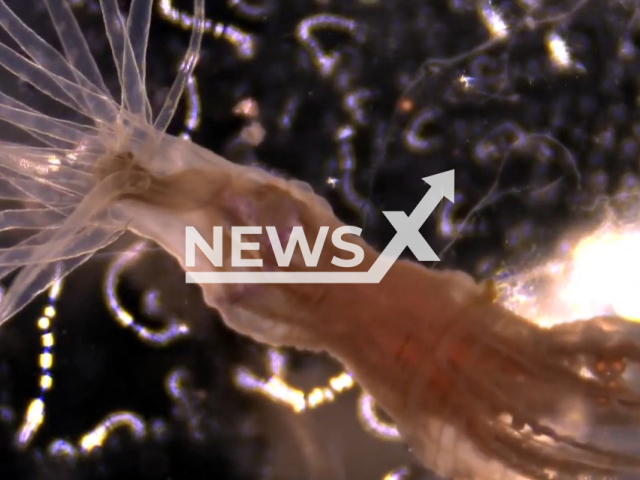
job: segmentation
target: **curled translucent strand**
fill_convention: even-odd
[[[159,131],[164,132],[167,128],[177,108],[188,79],[193,72],[197,62],[199,50],[205,27],[205,19],[204,2],[200,0],[194,1],[194,10],[193,27],[187,52],[172,86],[158,115],[154,123],[154,127]]]

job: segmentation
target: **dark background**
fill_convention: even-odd
[[[363,225],[365,238],[382,248],[395,232],[379,213],[383,209],[411,211],[427,189],[420,178],[455,168],[457,199],[455,206],[445,205],[424,225],[423,233],[442,258],[441,267],[464,269],[478,278],[496,277],[540,260],[555,250],[562,235],[598,224],[606,207],[621,215],[635,212],[639,182],[640,126],[638,112],[640,68],[640,14],[634,1],[492,1],[510,28],[506,39],[493,42],[481,13],[490,3],[474,0],[244,0],[207,2],[207,16],[225,28],[241,29],[253,41],[253,53],[244,56],[229,40],[206,33],[196,74],[201,124],[190,132],[194,141],[237,162],[255,164],[308,182],[329,200],[345,223]],[[257,395],[240,392],[232,383],[233,372],[240,365],[265,373],[265,348],[227,330],[203,304],[198,290],[185,287],[178,265],[152,246],[121,278],[119,296],[140,323],[156,328],[177,314],[191,326],[191,335],[164,348],[150,347],[116,324],[104,306],[103,286],[106,269],[133,240],[130,236],[79,269],[65,283],[54,324],[54,388],[45,395],[46,420],[28,447],[17,449],[14,439],[30,400],[38,395],[40,339],[35,323],[47,299],[39,299],[0,331],[0,479],[184,479],[323,478],[372,479],[401,464],[416,467],[402,445],[373,440],[358,426],[353,391],[342,402],[296,418]],[[155,9],[148,58],[148,90],[154,108],[160,105],[187,45],[189,33]],[[163,433],[135,441],[126,429],[113,432],[100,450],[67,458],[47,454],[50,443],[60,438],[74,443],[113,410],[135,411],[149,423],[160,419],[165,426]],[[340,57],[332,74],[323,77],[313,54],[295,34],[302,21],[327,13],[356,25],[351,31],[329,26],[312,30],[319,47]],[[110,85],[117,83],[96,2],[85,0],[74,8]],[[325,357],[289,352],[291,374],[302,385],[321,384],[340,368]],[[164,386],[167,375],[178,366],[187,372],[187,407],[172,402]],[[563,69],[552,63],[546,40],[554,33],[564,39],[572,55],[572,66]],[[34,26],[48,21],[42,6],[10,1]],[[253,122],[259,123],[267,134],[256,147],[244,140],[241,132]],[[150,290],[158,292],[162,307],[159,315],[144,311],[142,301]],[[237,113],[236,105],[250,98],[260,112],[252,119]],[[170,129],[173,134],[184,132],[188,105],[185,101]],[[353,110],[345,106],[352,93],[362,94],[361,108]],[[415,129],[411,123],[423,113],[432,120]],[[189,13],[191,1],[174,4]],[[460,76],[471,77],[466,88]],[[416,478],[427,474],[415,467]],[[341,140],[346,128],[352,136]]]

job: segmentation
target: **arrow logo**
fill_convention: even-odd
[[[220,272],[186,272],[186,283],[379,283],[407,246],[419,261],[440,261],[438,257],[419,231],[444,197],[454,203],[454,169],[442,173],[422,178],[431,187],[408,217],[403,211],[388,211],[382,212],[396,230],[396,234],[372,266],[367,272],[269,272],[265,271],[259,272],[234,271]]]
[[[398,232],[382,253],[387,256],[398,258],[405,247],[409,247],[416,258],[420,261],[439,261],[438,257],[419,231],[422,226],[444,197],[454,202],[454,170],[423,178],[426,183],[432,186],[408,217],[403,211],[394,211],[382,212]]]

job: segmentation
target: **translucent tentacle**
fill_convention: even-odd
[[[27,285],[21,281],[21,289],[13,288],[13,283],[12,285],[2,300],[2,308],[0,312],[0,325],[18,312],[32,301],[36,296],[44,291],[55,281],[66,276],[93,256],[93,252],[83,255],[71,257],[58,262],[27,266],[25,274],[29,275],[29,281]],[[119,234],[124,232],[111,232],[108,241],[100,242],[103,244],[111,243],[117,239]],[[19,275],[16,281],[25,278]],[[110,232],[104,232],[105,235]],[[85,250],[91,250],[89,247]]]
[[[82,85],[82,76],[88,80],[90,84],[96,87],[98,92],[102,94],[110,105],[114,104],[113,100],[100,72],[78,23],[69,6],[67,0],[45,0],[53,24],[64,49],[67,61],[83,76],[74,75],[78,85]]]
[[[54,76],[48,71],[41,66],[26,58],[5,45],[0,43],[0,65],[17,77],[29,83],[40,91],[62,103],[77,111],[82,111],[82,105],[78,102],[77,98],[69,94],[60,84],[65,80]],[[70,90],[74,85],[70,84]]]
[[[0,232],[15,229],[31,229],[54,228],[61,221],[65,218],[64,214],[51,209],[43,208],[28,208],[19,210],[5,210],[0,212]],[[2,255],[0,252],[0,259]]]
[[[87,225],[97,213],[103,210],[117,197],[128,190],[139,188],[149,178],[146,174],[131,172],[120,172],[109,176],[91,191],[77,207],[60,228],[56,229],[47,243],[34,250],[31,263],[26,267],[22,269],[3,298],[0,307],[0,325],[25,305],[36,294],[48,285],[42,283],[44,278],[49,278],[46,274],[48,265],[60,257],[65,245],[64,239],[70,239]],[[102,240],[97,245],[93,244],[81,248],[96,250],[105,246]],[[111,232],[123,230],[115,227]]]
[[[185,57],[181,65],[177,76],[154,123],[154,127],[161,132],[165,131],[174,115],[188,78],[192,73],[196,65],[201,42],[205,27],[204,6],[204,0],[194,0],[194,13],[193,26],[189,44]]]
[[[25,254],[25,262],[30,263],[37,250],[48,243],[52,239],[55,234],[55,230],[43,229],[43,230],[35,234],[13,246],[14,249],[21,249]],[[0,280],[4,279],[9,275],[21,267],[22,265],[16,264],[12,262],[5,262],[8,264],[0,266]],[[71,241],[78,243],[78,239],[76,237],[83,235],[83,233],[77,233],[70,237]],[[96,227],[105,228],[105,226],[95,225]],[[91,251],[89,250],[79,253],[88,253]],[[7,249],[7,254],[10,254]]]
[[[23,202],[32,202],[37,203],[42,205],[42,203],[37,201],[33,200],[32,196],[20,189],[15,186],[6,178],[0,173],[0,200],[16,201]]]
[[[0,175],[17,188],[24,191],[34,201],[49,206],[61,205],[75,203],[93,187],[94,180],[90,174],[69,165],[62,161],[58,156],[51,154],[43,157],[37,154],[30,155],[30,151],[25,149],[23,156],[13,155],[9,152],[0,153]]]
[[[17,174],[4,167],[0,167],[0,176],[3,178],[17,189],[24,193],[24,195],[32,201],[53,208],[70,206],[78,204],[79,199],[78,195],[47,183],[35,181],[34,179],[24,175]]]
[[[36,259],[43,246],[55,252],[47,257],[46,261],[51,262],[93,252],[109,245],[125,230],[121,229],[115,231],[121,233],[114,233],[113,228],[90,225],[75,233],[69,237],[51,241],[47,241],[45,245],[41,244],[24,246],[15,246],[7,248],[0,248],[0,266],[5,267],[16,267],[32,265],[42,261]],[[54,237],[56,233],[49,230],[44,231],[53,233],[50,238]]]
[[[127,23],[127,31],[141,83],[143,93],[144,107],[144,112],[140,112],[149,124],[152,122],[152,116],[151,107],[146,94],[145,82],[146,78],[146,56],[151,19],[153,2],[148,0],[133,0],[129,12]]]
[[[105,28],[111,48],[114,61],[119,77],[121,88],[121,108],[125,108],[130,112],[144,118],[147,111],[148,103],[146,96],[146,92],[143,81],[130,40],[127,34],[127,30],[116,0],[100,0]],[[139,12],[133,12],[137,16]]]
[[[74,82],[55,74],[38,64],[24,57],[5,45],[0,43],[0,65],[17,77],[30,84],[38,90],[56,101],[83,115],[85,120],[83,124],[92,124],[96,121],[107,121],[115,119],[115,105],[112,99],[106,95],[97,93],[88,89],[81,83]],[[93,116],[94,112],[98,115]]]
[[[41,134],[40,139],[48,138],[62,140],[67,148],[79,144],[87,138],[87,135],[80,130],[78,125],[67,121],[61,120],[44,115],[31,109],[8,106],[8,104],[18,105],[20,103],[0,93],[0,117],[30,133]]]
[[[107,122],[113,121],[113,103],[105,100],[109,99],[109,93],[102,91],[73,67],[68,62],[56,49],[51,46],[23,22],[4,2],[0,0],[0,25],[18,44],[23,51],[38,64],[54,76],[60,77],[68,82],[60,85],[71,97],[75,94],[67,89],[72,85],[78,85],[88,92],[94,93],[95,97],[86,97],[82,94],[76,98],[78,102],[82,101],[82,107],[81,112],[90,117]],[[102,102],[96,102],[96,99],[102,99]]]

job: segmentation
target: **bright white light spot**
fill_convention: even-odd
[[[546,43],[551,58],[555,65],[561,68],[567,68],[571,66],[572,62],[568,47],[565,41],[555,33],[552,33],[547,36]]]
[[[612,309],[617,315],[640,322],[640,232],[618,233],[614,231],[586,238],[577,245],[573,253],[573,267],[566,286],[561,292],[561,298],[577,312],[587,314],[592,311]]]
[[[573,320],[586,319],[599,315],[617,315],[633,321],[640,321],[640,228],[615,228],[605,226],[577,242],[563,258],[556,258],[540,266],[507,279],[499,285],[501,301],[509,308],[543,326],[549,326]]]
[[[481,19],[491,36],[497,39],[501,39],[506,37],[508,33],[508,26],[498,11],[485,4],[480,10]]]

